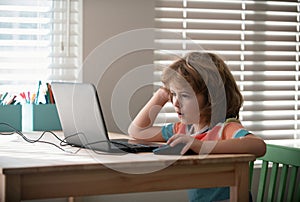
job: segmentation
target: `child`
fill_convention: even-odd
[[[258,157],[263,156],[266,150],[266,145],[262,139],[252,134],[244,128],[238,120],[240,107],[242,106],[243,98],[229,69],[222,59],[213,53],[197,52],[192,52],[185,57],[176,61],[163,71],[162,78],[165,87],[158,89],[153,96],[138,114],[129,127],[128,131],[131,136],[137,139],[141,139],[151,141],[166,141],[170,146],[174,146],[179,143],[186,143],[181,152],[183,154],[189,149],[200,154],[240,153],[248,153],[253,154]],[[229,199],[229,187],[223,187],[221,188],[195,189],[189,190],[189,195],[190,201],[217,201]],[[161,109],[168,101],[171,101],[174,107],[180,121],[176,123],[171,123],[161,127],[153,126],[154,121]]]

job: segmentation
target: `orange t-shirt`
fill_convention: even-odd
[[[189,134],[195,137],[197,139],[205,141],[206,140],[223,140],[237,138],[243,137],[251,133],[243,127],[239,120],[235,119],[227,119],[224,123],[220,123],[215,126],[211,129],[206,128],[204,131],[198,131],[200,132],[193,134]],[[176,122],[178,123],[172,123],[162,127],[162,134],[163,138],[167,141],[169,138],[175,134],[188,134],[190,129],[191,125],[187,125],[180,122]]]

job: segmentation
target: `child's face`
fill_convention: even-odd
[[[175,108],[176,113],[177,113],[180,120],[182,122],[186,124],[199,124],[200,122],[200,109],[204,104],[204,100],[202,95],[196,95],[191,87],[185,87],[178,85],[170,85],[170,87],[172,102]]]

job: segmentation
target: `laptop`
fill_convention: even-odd
[[[119,153],[123,153],[127,152],[131,153],[144,152],[151,152],[160,146],[159,144],[136,140],[121,139],[115,140],[109,138],[108,132],[101,107],[99,98],[96,89],[93,84],[87,83],[69,83],[53,82],[51,85],[62,128],[67,144],[104,152]]]

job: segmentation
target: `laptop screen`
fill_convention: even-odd
[[[74,145],[84,147],[90,143],[103,142],[102,146],[108,148],[101,148],[104,150],[109,150],[108,138],[108,134],[103,115],[97,94],[95,87],[91,84],[85,83],[66,83],[52,82],[52,86],[54,97],[60,120],[65,137],[67,142]]]

